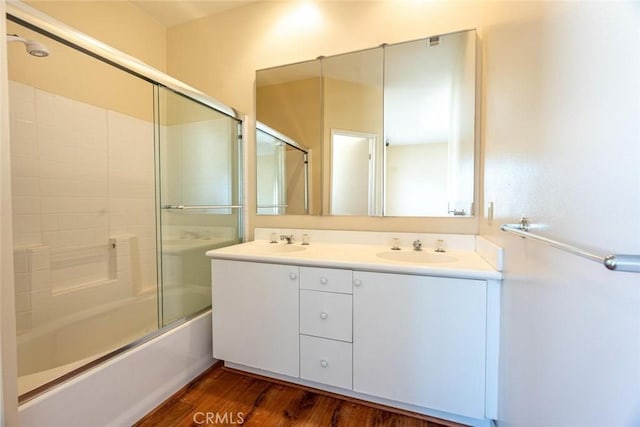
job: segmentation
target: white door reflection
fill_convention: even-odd
[[[377,202],[376,179],[376,136],[373,134],[336,130],[331,131],[331,215],[375,215]]]

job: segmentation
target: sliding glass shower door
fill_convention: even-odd
[[[7,22],[8,31],[46,45],[51,56],[39,58],[28,55],[21,44],[8,44],[11,167],[17,332],[18,374],[19,395],[24,395],[47,383],[145,336],[158,329],[154,157],[154,84],[146,81],[14,22]]]
[[[159,86],[158,102],[159,134],[159,190],[160,216],[159,225],[161,294],[160,303],[161,323],[165,325],[194,313],[209,306],[211,302],[211,286],[210,263],[204,252],[239,242],[241,233],[240,166],[240,122],[170,90]]]
[[[242,230],[240,121],[230,116],[234,110],[185,89],[199,101],[173,91],[148,77],[76,48],[35,29],[8,20],[7,29],[13,40],[33,40],[47,46],[50,57],[31,57],[20,43],[8,43],[10,134],[18,368],[18,390],[23,402],[68,377],[148,339],[164,326],[202,311],[211,305],[210,270],[206,250],[239,242]]]

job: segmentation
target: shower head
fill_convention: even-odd
[[[49,51],[47,47],[43,44],[39,42],[31,40],[27,40],[21,37],[16,34],[6,34],[7,42],[20,42],[24,44],[28,53],[31,55],[38,57],[46,57],[49,55]]]
[[[43,44],[37,41],[27,40],[26,45],[26,49],[28,53],[34,56],[39,57],[45,57],[49,56],[49,51],[47,47]]]

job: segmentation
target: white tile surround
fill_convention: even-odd
[[[9,86],[11,133],[12,189],[13,193],[17,318],[18,331],[25,330],[49,320],[57,314],[82,309],[90,299],[125,296],[156,286],[154,131],[152,123],[43,91],[30,86],[12,81]],[[69,294],[70,290],[80,291],[74,295]]]
[[[226,117],[211,113],[207,119],[193,122],[183,122],[160,127],[160,139],[161,183],[163,200],[185,205],[233,204],[233,169],[234,165],[232,153],[235,140],[231,136],[235,134],[232,129],[233,123]],[[217,185],[210,185],[213,181]]]
[[[476,252],[497,271],[502,271],[503,263],[503,253],[502,249],[483,237],[474,235],[450,234],[420,233],[350,231],[336,230],[255,228],[254,233],[254,240],[270,240],[272,232],[281,235],[293,235],[296,242],[300,242],[304,233],[308,235],[311,243],[316,242],[333,243],[345,243],[371,245],[392,245],[392,239],[398,238],[400,247],[410,248],[414,240],[418,239],[422,241],[424,247],[435,248],[437,240],[443,240],[447,249]]]

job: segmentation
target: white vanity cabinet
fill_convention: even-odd
[[[441,411],[481,419],[485,418],[485,386],[487,343],[487,281],[478,280],[363,272],[353,272],[353,389],[358,392]]]
[[[295,265],[294,259],[282,264],[257,261],[213,258],[212,262],[213,338],[214,357],[225,361],[228,366],[350,396],[471,425],[486,427],[497,417],[498,363],[500,281],[495,274],[471,274],[461,271],[465,278],[441,277],[450,271],[442,270],[436,275],[413,274],[398,267],[398,271],[359,271],[357,265],[350,269],[341,266]]]
[[[212,259],[212,268],[213,354],[215,358],[294,377],[299,377],[299,267],[295,266]]]

